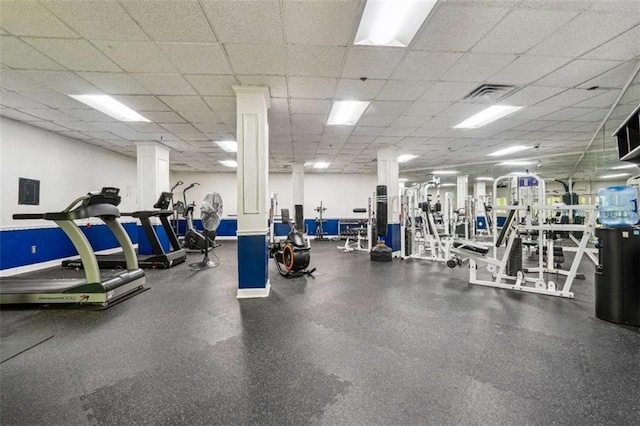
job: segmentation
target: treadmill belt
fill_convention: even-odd
[[[86,283],[86,278],[72,279],[42,279],[20,278],[12,278],[10,279],[0,279],[0,293],[5,294],[45,293],[62,293],[68,289],[82,285]]]

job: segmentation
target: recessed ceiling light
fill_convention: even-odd
[[[450,187],[457,186],[457,184],[453,183],[444,183],[439,185],[442,187]]]
[[[492,153],[488,154],[488,156],[502,156],[511,154],[523,151],[531,148],[531,146],[515,145],[517,146],[513,146],[496,151]]]
[[[454,128],[474,129],[482,127],[490,123],[513,113],[523,108],[522,107],[501,105],[495,105],[490,107],[489,107],[455,126]]]
[[[357,45],[366,45],[400,47],[406,47],[411,41],[435,5],[437,0],[370,0],[366,3],[354,42]]]
[[[234,153],[238,151],[238,145],[236,141],[216,141],[215,143],[226,152],[230,153],[232,152]]]
[[[624,164],[626,165],[621,165],[610,168],[613,170],[616,170],[629,169],[638,167],[638,165],[634,164]]]
[[[513,172],[509,173],[509,175],[516,176],[523,176],[528,175],[528,173],[522,172]]]
[[[479,181],[492,181],[495,179],[491,177],[477,177],[476,180]]]
[[[225,166],[228,167],[232,168],[236,168],[237,166],[237,164],[236,160],[220,160],[219,162]]]
[[[505,161],[497,164],[500,166],[524,166],[534,164],[534,161],[522,160],[517,160],[513,161]]]
[[[316,169],[325,169],[329,167],[330,165],[330,163],[326,162],[317,162],[313,164],[313,168]]]
[[[327,125],[355,125],[368,106],[370,102],[366,101],[334,101],[327,123]]]
[[[625,177],[631,175],[628,173],[619,173],[615,174],[611,174],[600,176],[600,179],[611,179]]]
[[[459,171],[449,170],[436,170],[432,172],[432,174],[437,175],[451,175],[459,173],[457,172]]]
[[[67,95],[91,107],[118,120],[128,122],[149,122],[149,120],[130,108],[111,97],[107,95]]]
[[[404,163],[412,160],[413,159],[417,158],[417,155],[409,154],[403,154],[397,157],[398,164],[399,163]]]
[[[401,182],[408,182],[409,179],[405,178],[399,178],[398,181]]]

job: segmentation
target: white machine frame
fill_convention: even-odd
[[[354,240],[350,239],[353,237],[347,236],[344,246],[337,246],[338,249],[346,253],[356,251],[369,253],[372,249],[374,245],[373,242],[373,232],[372,198],[368,198],[368,202],[366,228],[366,237],[363,237],[361,232],[358,231]]]

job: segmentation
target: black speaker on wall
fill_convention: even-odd
[[[23,178],[19,178],[18,200],[18,204],[25,205],[39,205],[40,181],[38,180]]]

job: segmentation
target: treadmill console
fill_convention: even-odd
[[[165,210],[169,209],[173,195],[171,192],[162,192],[157,202],[152,206],[156,209]]]
[[[100,192],[93,192],[88,194],[90,197],[83,201],[83,206],[87,207],[86,206],[98,204],[110,204],[116,206],[120,205],[121,199],[119,195],[119,188],[111,187],[103,187]]]

